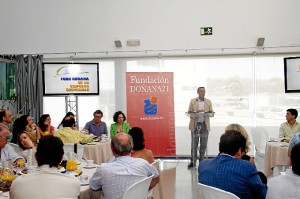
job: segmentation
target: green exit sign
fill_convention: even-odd
[[[213,28],[211,27],[201,27],[200,30],[200,34],[203,35],[212,35],[213,33]]]

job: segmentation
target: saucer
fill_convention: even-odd
[[[57,170],[62,173],[67,171],[66,170],[64,167],[62,167],[59,169]]]
[[[98,166],[94,164],[90,166],[83,166],[83,168],[88,169],[92,169],[97,167]]]
[[[91,143],[87,143],[87,145],[96,145],[96,142],[89,142]]]
[[[19,175],[23,175],[26,174],[24,175],[28,174],[28,169],[24,169],[20,171],[17,171],[17,174]]]
[[[288,147],[288,143],[281,143],[280,146],[283,147]]]

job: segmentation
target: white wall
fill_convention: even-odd
[[[2,0],[0,8],[0,54],[85,52],[109,51],[109,55],[118,55],[114,51],[148,50],[144,55],[151,54],[150,50],[199,49],[216,48],[220,50],[206,50],[199,52],[222,54],[221,48],[247,48],[256,46],[256,38],[261,37],[266,37],[264,52],[300,51],[299,48],[283,48],[279,46],[300,45],[300,11],[300,0],[253,0],[249,1],[233,0],[115,0],[89,0],[85,1],[77,0],[53,0],[49,1],[33,0],[24,1],[20,0],[11,1]],[[141,47],[127,47],[125,41],[136,37],[141,40]],[[213,36],[200,36],[200,27],[213,26]],[[114,38],[120,38],[124,46],[118,50],[114,45]],[[252,53],[253,49],[241,50],[243,49],[229,50],[223,51],[242,53],[246,51]],[[186,51],[173,51],[168,54],[186,54]],[[269,47],[279,47],[274,49]]]

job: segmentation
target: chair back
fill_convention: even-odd
[[[154,175],[152,175],[140,181],[135,183],[128,188],[125,192],[122,198],[123,199],[135,199],[133,198],[140,199],[147,199],[149,187],[152,179]]]
[[[81,162],[82,160],[83,162],[83,151],[84,153],[83,149],[84,151],[83,145],[79,144],[66,143],[63,148],[64,150],[64,159],[68,160],[67,159],[67,156],[68,152],[75,152],[77,155],[77,160]]]
[[[160,175],[160,165],[161,161],[162,160],[158,159],[154,161],[151,165],[155,167],[159,173]],[[160,199],[163,199],[163,194],[161,180],[163,178],[160,178],[160,179],[157,184],[158,184],[159,194]],[[148,194],[148,198],[151,198],[152,194],[152,189],[151,189]]]
[[[18,155],[21,155],[22,150],[23,152],[22,148],[20,148],[18,144],[12,143],[8,143],[14,150]]]
[[[200,193],[201,199],[239,199],[239,197],[238,197],[234,194],[220,189],[210,186],[199,183],[198,184],[198,190]]]
[[[266,143],[269,139],[268,132],[262,127],[254,127],[251,132],[252,138],[253,136],[253,140],[255,147],[255,151],[258,153],[265,154]]]

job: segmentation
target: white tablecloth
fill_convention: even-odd
[[[102,143],[100,142],[96,142],[89,144],[84,145],[84,153],[83,158],[86,160],[94,160],[95,165],[96,164],[100,164],[106,162],[111,158],[113,157],[113,154],[112,154],[110,141],[109,141]]]
[[[268,176],[272,174],[272,169],[274,169],[276,167],[280,166],[288,167],[290,164],[290,160],[288,156],[288,147],[286,146],[280,146],[283,144],[280,142],[268,142],[266,143],[265,160],[265,175]]]
[[[89,185],[85,185],[80,187],[80,196],[77,198],[82,199],[102,199],[102,191],[94,191],[89,188]],[[86,163],[81,163],[83,164],[78,166],[82,167],[82,174],[88,175],[89,177],[90,178],[93,174],[95,172],[96,168],[87,169],[83,167],[86,166]],[[0,198],[1,199],[8,199],[9,197],[9,192],[4,192]],[[96,166],[98,166],[97,164]]]

